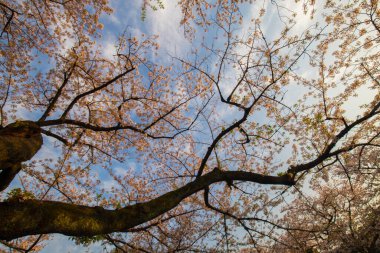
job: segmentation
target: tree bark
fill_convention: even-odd
[[[14,123],[13,123],[0,130],[0,192],[6,189],[17,174],[21,169],[21,163],[31,159],[41,147],[43,143],[41,132],[41,128],[33,122],[29,121],[19,121]]]
[[[28,200],[22,201],[12,201],[0,203],[0,239],[5,240],[9,240],[28,235],[55,233],[59,233],[71,236],[90,236],[115,232],[122,232],[151,220],[161,215],[177,206],[182,200],[214,183],[224,181],[231,182],[235,180],[253,182],[262,184],[283,185],[294,185],[294,179],[288,175],[278,176],[269,176],[249,172],[235,171],[222,171],[218,169],[214,170],[179,188],[156,198],[150,201],[129,206],[116,210],[107,210],[101,207],[91,207],[66,203],[51,201]]]

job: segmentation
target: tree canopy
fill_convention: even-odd
[[[177,0],[175,10],[181,14],[178,26],[187,42],[180,54],[160,50],[160,34],[145,34],[119,19],[125,29],[117,38],[109,55],[101,42],[113,29],[101,22],[121,10],[111,8],[115,1],[100,0],[70,1],[37,0],[19,1],[1,0],[0,74],[0,249],[22,252],[39,251],[48,243],[52,233],[64,234],[84,246],[98,241],[115,252],[377,252],[380,247],[379,199],[380,145],[380,8],[377,0],[342,1],[297,1]],[[143,0],[127,3],[139,6],[141,22],[147,22],[153,9],[157,15],[172,2]]]

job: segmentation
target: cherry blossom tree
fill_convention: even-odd
[[[333,174],[323,180],[313,180],[313,191],[310,195],[299,191],[296,200],[286,207],[286,214],[282,221],[285,226],[299,229],[287,230],[275,247],[278,251],[291,252],[321,251],[326,252],[378,252],[380,247],[379,234],[379,179],[378,174],[379,162],[378,149],[360,149],[360,160],[355,160],[356,156],[346,155],[339,159]]]
[[[101,15],[113,15],[108,1],[0,1],[2,29],[0,37],[1,62],[0,113],[1,118],[0,141],[0,242],[10,249],[23,252],[39,251],[53,232],[66,235],[83,244],[99,241],[114,246],[118,252],[236,251],[259,252],[278,250],[343,250],[349,245],[345,236],[351,236],[355,245],[369,252],[378,245],[378,196],[377,192],[380,106],[379,60],[380,14],[377,1],[291,3],[303,13],[288,8],[285,2],[209,1],[183,0],[177,2],[182,14],[181,27],[193,46],[186,57],[174,56],[169,64],[156,59],[160,51],[156,36],[146,35],[135,36],[126,30],[115,43],[115,55],[105,55],[99,42],[102,35]],[[165,8],[165,3],[158,1],[141,1],[142,10]],[[276,20],[276,27],[267,27],[268,16]],[[106,187],[102,173],[112,180],[112,187]],[[307,18],[307,25],[302,24],[299,15]],[[355,107],[357,96],[364,99]]]

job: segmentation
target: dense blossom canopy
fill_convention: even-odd
[[[159,34],[146,34],[125,23],[109,55],[102,41],[113,30],[101,20],[113,19],[119,10],[110,8],[115,1],[99,0],[71,1],[35,0],[21,1],[0,0],[0,75],[0,249],[23,252],[39,251],[47,244],[53,233],[60,233],[83,245],[99,242],[106,248],[118,252],[279,252],[375,252],[380,246],[379,222],[380,74],[380,5],[377,0],[339,1],[295,1],[177,0],[175,10],[182,13],[178,26],[188,44],[180,54],[160,50]],[[144,0],[125,3],[139,6],[141,23],[146,21],[175,3],[156,0]]]

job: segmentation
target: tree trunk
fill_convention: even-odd
[[[41,148],[43,141],[40,127],[33,122],[29,121],[20,121],[13,123],[0,130],[0,191],[5,190],[9,185],[13,179],[21,169],[21,163],[30,160],[37,152]]]

